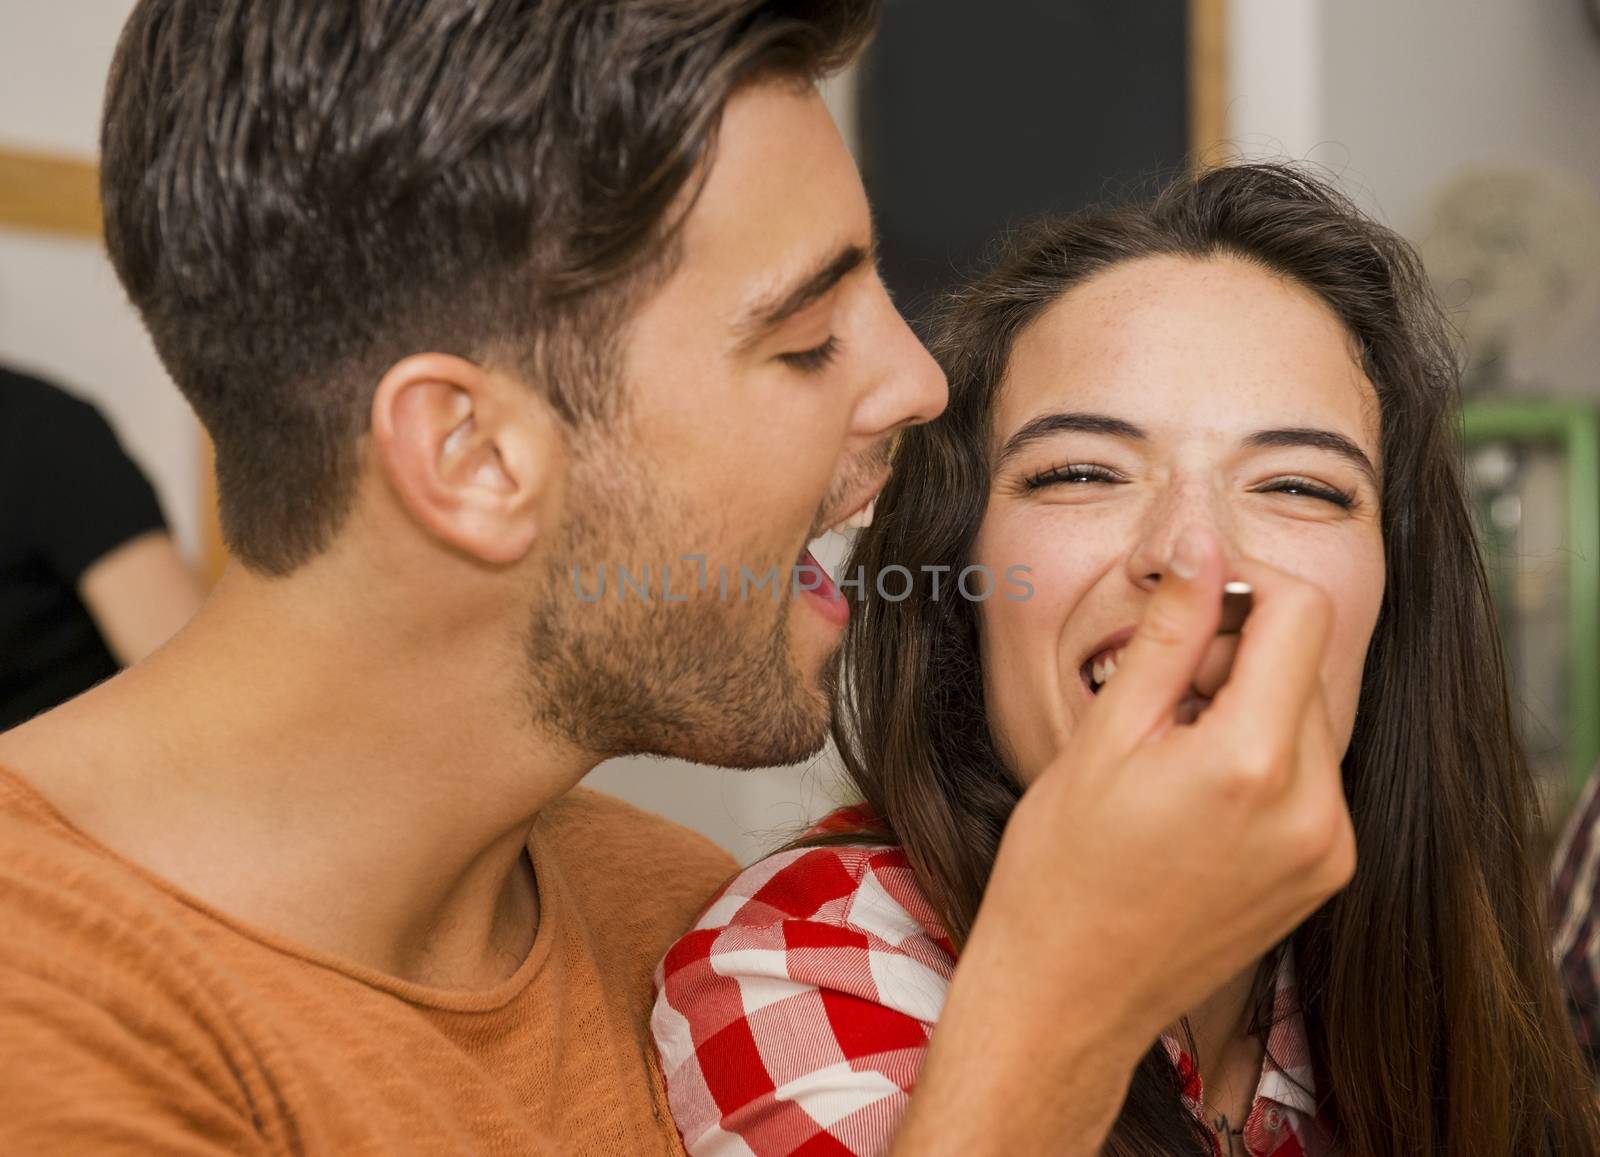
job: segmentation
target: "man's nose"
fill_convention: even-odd
[[[948,401],[948,384],[942,369],[905,322],[880,284],[877,305],[883,323],[874,329],[875,378],[858,405],[854,416],[853,433],[861,437],[880,438],[899,429],[931,421],[942,413]]]

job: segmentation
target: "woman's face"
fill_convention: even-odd
[[[1016,343],[992,418],[992,485],[973,560],[1001,576],[1015,563],[1031,566],[1032,597],[1008,600],[1003,589],[980,606],[980,644],[990,725],[1014,773],[1026,784],[1051,760],[1091,703],[1165,572],[1174,542],[1187,527],[1210,527],[1234,557],[1255,559],[1316,584],[1334,600],[1334,622],[1322,674],[1332,724],[1345,744],[1352,729],[1366,650],[1381,604],[1386,574],[1379,516],[1378,402],[1342,324],[1313,292],[1242,260],[1159,257],[1125,263],[1067,292]]]

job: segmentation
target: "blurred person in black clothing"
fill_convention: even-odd
[[[47,383],[0,367],[0,732],[80,693],[154,650],[184,623],[198,606],[202,593],[175,549],[153,489],[96,408]]]

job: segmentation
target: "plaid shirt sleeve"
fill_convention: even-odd
[[[1562,982],[1571,1025],[1592,1072],[1600,1076],[1600,930],[1597,926],[1596,899],[1600,881],[1600,769],[1585,787],[1558,846],[1552,868],[1551,926],[1554,932],[1553,949]]]
[[[658,998],[651,1018],[673,1113],[691,1157],[779,1157],[783,1155],[862,1157],[885,1150],[907,1105],[955,965],[950,945],[917,887],[901,849],[850,846],[806,849],[773,856],[740,874],[713,903],[694,929],[670,950],[657,973]]]

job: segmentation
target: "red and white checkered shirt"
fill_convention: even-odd
[[[691,931],[670,950],[659,969],[652,1026],[666,1076],[671,1108],[691,1157],[778,1157],[784,1155],[864,1157],[885,1151],[911,1096],[955,966],[953,951],[899,847],[849,847],[798,850],[775,855],[744,871],[725,888]],[[1322,1157],[1333,1152],[1316,1120],[1303,1022],[1295,1009],[1292,970],[1287,961],[1280,970],[1265,1063],[1242,1139],[1250,1157]],[[1166,1036],[1192,1110],[1201,1113],[1201,1077],[1177,1042]]]
[[[1591,1073],[1600,1079],[1600,768],[1594,770],[1568,822],[1553,861],[1551,924],[1554,931],[1554,950],[1570,1021]]]

